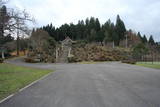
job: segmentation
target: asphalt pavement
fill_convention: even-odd
[[[160,107],[160,70],[156,69],[147,68],[134,65],[123,64],[119,62],[114,62],[91,64],[34,64],[30,64],[24,63],[19,60],[12,60],[7,62],[19,65],[40,68],[55,70],[53,73],[22,91],[17,93],[12,97],[1,103],[0,107]]]

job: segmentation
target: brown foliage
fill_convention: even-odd
[[[130,53],[131,52],[121,49],[117,49],[107,48],[103,46],[89,45],[84,46],[86,47],[77,47],[79,48],[74,47],[72,52],[75,58],[73,58],[77,61],[75,62],[84,61],[119,61],[124,59],[128,59],[126,58]]]

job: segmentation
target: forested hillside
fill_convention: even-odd
[[[139,40],[140,38],[141,42],[146,43],[148,42],[153,45],[156,44],[154,40],[152,35],[151,34],[149,39],[148,41],[146,35],[141,35],[141,34],[139,31],[138,33],[134,32],[130,29],[126,30],[128,29],[125,27],[124,21],[119,17],[121,16],[117,15],[116,23],[111,22],[111,20],[109,19],[103,24],[101,24],[98,18],[93,18],[95,17],[88,18],[85,20],[79,20],[77,24],[69,23],[71,24],[64,24],[57,28],[55,28],[55,27],[52,23],[42,27],[38,29],[41,29],[47,31],[51,37],[52,37],[57,41],[61,41],[65,39],[68,35],[72,40],[83,40],[89,43],[92,42],[110,42],[114,42],[116,46],[119,46],[121,40],[122,40],[126,39],[126,35],[128,36],[129,34],[132,35],[139,37]],[[32,31],[35,32],[35,29]]]

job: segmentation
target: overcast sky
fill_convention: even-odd
[[[48,24],[52,22],[54,26],[58,27],[59,26],[65,23],[72,23],[70,22],[76,23],[81,19],[85,19],[92,16],[99,18],[100,22],[102,23],[106,22],[109,18],[114,22],[115,22],[117,14],[119,14],[121,18],[124,22],[126,26],[127,29],[132,29],[137,32],[139,31],[143,34],[146,34],[148,38],[151,35],[151,33],[156,41],[160,41],[160,0],[10,0],[9,5],[9,6],[14,7],[16,7],[22,9],[26,9],[30,14],[34,16],[37,22],[36,26],[40,26]]]

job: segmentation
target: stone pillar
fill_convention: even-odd
[[[115,44],[113,40],[112,44],[112,48],[115,48]]]
[[[69,47],[68,57],[71,57],[71,47]]]
[[[56,48],[56,63],[58,60],[58,52],[59,48]]]

